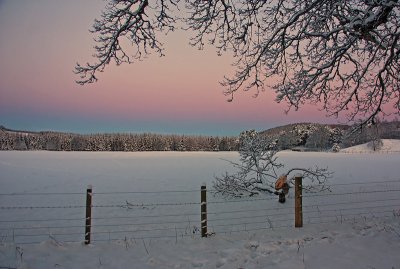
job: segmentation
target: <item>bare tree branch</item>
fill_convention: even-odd
[[[176,2],[172,0],[166,1],[152,1],[156,6],[150,6],[148,0],[111,0],[107,5],[99,20],[95,20],[91,32],[96,35],[95,42],[98,44],[94,47],[96,52],[93,56],[99,60],[94,64],[87,63],[85,66],[81,66],[78,62],[75,68],[75,73],[80,75],[80,80],[75,81],[82,85],[97,81],[96,72],[103,72],[106,66],[113,60],[118,65],[125,63],[132,63],[136,60],[140,60],[151,51],[155,51],[160,56],[164,56],[162,44],[158,40],[156,34],[158,32],[174,30],[175,26],[176,18],[169,15],[171,5],[175,6]]]
[[[229,161],[234,167],[238,169],[236,173],[231,174],[227,173],[219,177],[215,177],[214,187],[217,192],[225,196],[237,197],[258,195],[262,193],[279,194],[275,188],[275,183],[279,176],[277,170],[285,166],[277,161],[277,141],[272,141],[253,130],[242,132],[240,136],[240,146],[239,150],[241,163]],[[299,173],[306,179],[303,183],[303,190],[311,192],[330,190],[325,184],[332,174],[327,168],[320,168],[316,166],[315,168],[292,168],[282,175],[289,179],[288,184],[294,186],[293,178],[288,177],[292,174]]]
[[[306,103],[318,104],[331,116],[345,114],[350,121],[357,121],[361,118],[364,125],[373,120],[379,115],[400,114],[400,19],[400,4],[398,0],[219,0],[152,0],[110,0],[100,20],[96,20],[92,32],[97,35],[95,49],[98,62],[94,64],[76,65],[75,72],[81,76],[77,83],[84,84],[96,81],[95,73],[100,72],[113,60],[117,65],[125,62],[130,63],[154,51],[160,56],[164,55],[162,46],[157,38],[157,33],[175,29],[175,24],[180,16],[173,13],[172,7],[185,17],[186,29],[195,32],[189,43],[201,49],[207,44],[215,46],[219,54],[228,50],[233,51],[235,72],[232,76],[227,76],[221,83],[230,102],[238,90],[254,90],[255,96],[269,87],[276,92],[276,102],[287,102],[289,110],[298,109]],[[128,41],[132,47],[132,53],[128,53],[124,42]]]

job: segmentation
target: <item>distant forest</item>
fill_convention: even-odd
[[[341,148],[345,148],[357,145],[371,142],[380,144],[381,139],[400,139],[400,122],[396,120],[397,121],[385,122],[377,121],[360,129],[357,125],[351,126],[347,125],[329,124],[305,123],[301,123],[291,124],[274,128],[261,132],[264,135],[272,139],[276,139],[279,149],[283,150],[287,149],[307,151],[326,151],[333,150],[335,151]]]
[[[10,130],[0,125],[0,150],[41,150],[64,151],[237,151],[237,137],[196,136],[176,135],[165,135],[148,133],[138,134],[122,134],[118,133],[112,134],[79,134],[55,132],[34,132]]]
[[[35,132],[10,130],[0,125],[0,150],[42,150],[65,151],[237,151],[239,147],[238,137],[233,137],[172,135],[165,135],[149,133],[137,134],[79,134],[55,132]],[[309,123],[301,123],[291,124],[270,129],[260,132],[263,135],[275,140],[280,150],[291,149],[296,150],[325,151],[348,147],[373,141],[379,143],[380,139],[400,139],[400,121],[378,122],[355,133],[352,132],[352,127],[347,125],[336,125]]]

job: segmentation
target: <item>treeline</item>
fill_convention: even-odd
[[[0,150],[41,150],[64,151],[237,151],[237,137],[194,136],[176,135],[164,135],[148,133],[140,134],[90,134],[84,135],[78,134],[51,132],[23,132],[6,130],[4,127],[0,129]]]
[[[276,140],[277,140],[277,145],[280,150],[293,149],[297,148],[308,149],[314,151],[331,149],[333,145],[341,143],[346,129],[349,126],[330,125],[311,123],[301,123],[297,124],[292,124],[268,130],[262,133],[264,135]]]
[[[344,148],[366,143],[371,142],[378,142],[382,139],[400,139],[400,122],[396,120],[390,122],[382,121],[377,121],[372,124],[356,130],[354,129],[359,126],[321,124],[311,123],[301,123],[291,124],[274,128],[273,128],[260,133],[264,135],[277,140],[277,147],[282,150],[288,149],[292,149],[316,151],[321,151],[331,150],[334,148]]]
[[[54,132],[40,132],[16,131],[0,126],[0,150],[43,150],[66,151],[238,151],[238,137],[195,136],[175,135],[164,135],[148,133],[140,134],[90,134],[86,135]],[[291,149],[317,151],[323,151],[344,148],[373,141],[375,145],[379,145],[381,139],[400,139],[400,122],[396,120],[391,122],[379,121],[356,132],[352,131],[352,126],[344,125],[333,125],[310,123],[303,123],[291,124],[270,129],[259,133],[277,141],[277,145],[280,150]]]

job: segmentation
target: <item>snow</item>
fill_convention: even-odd
[[[383,143],[382,147],[375,152],[385,153],[396,152],[400,152],[400,140],[394,139],[382,139],[382,143]],[[345,153],[370,153],[374,152],[373,148],[368,144],[370,143],[366,143],[364,144],[363,144],[347,148],[341,150],[340,152]]]
[[[337,225],[311,226],[300,229],[283,229],[265,233],[248,233],[242,234],[220,235],[205,239],[199,238],[191,238],[175,242],[159,240],[155,241],[120,241],[112,243],[98,243],[87,246],[80,244],[56,244],[52,241],[47,241],[37,245],[27,245],[22,247],[23,254],[22,258],[18,256],[14,245],[4,245],[0,246],[2,266],[19,266],[18,268],[162,268],[397,268],[400,264],[399,249],[399,237],[388,229],[399,229],[399,220],[391,222],[381,222],[377,221]]]
[[[135,240],[98,243],[86,246],[78,243],[62,243],[58,244],[49,240],[36,245],[25,245],[20,248],[22,258],[18,253],[15,245],[5,244],[0,245],[0,265],[18,268],[138,268],[144,269],[149,268],[398,268],[400,264],[400,258],[398,254],[400,249],[399,238],[392,230],[400,230],[399,220],[393,220],[349,223],[338,225],[310,226],[299,229],[281,229],[260,233],[248,233],[224,235],[219,235],[209,238],[190,238],[176,242],[163,240],[151,241]]]
[[[67,230],[45,229],[39,233],[48,234],[41,237],[13,237],[12,232],[0,229],[0,268],[214,268],[400,268],[400,206],[397,192],[391,190],[400,189],[398,170],[400,155],[397,151],[398,141],[384,141],[384,147],[389,148],[390,154],[380,154],[365,152],[360,154],[338,153],[295,152],[285,151],[278,154],[279,160],[289,167],[327,166],[335,174],[331,181],[333,195],[314,196],[304,193],[304,228],[293,228],[293,213],[294,203],[292,190],[285,204],[279,204],[276,197],[256,197],[254,201],[245,202],[233,200],[228,203],[211,203],[225,200],[208,194],[208,218],[209,232],[216,232],[208,238],[201,238],[196,228],[200,226],[200,188],[203,182],[211,189],[214,175],[219,175],[233,168],[223,159],[237,161],[240,155],[234,152],[182,152],[142,152],[138,153],[110,152],[90,152],[0,151],[0,190],[2,194],[23,193],[27,195],[0,195],[0,206],[84,205],[87,185],[93,185],[93,204],[103,205],[127,203],[125,208],[93,208],[93,217],[113,217],[122,227],[115,227],[116,233],[107,234],[111,227],[101,229],[100,225],[114,225],[114,220],[93,219],[93,232],[106,232],[93,235],[92,243],[88,245],[83,244],[83,229]],[[43,226],[82,225],[85,216],[84,208],[52,209],[36,209],[0,210],[0,228],[10,227],[10,220],[66,218],[79,221],[61,221],[54,223],[31,223],[39,228]],[[171,215],[162,226],[151,224],[159,221],[156,216]],[[28,195],[30,193],[64,193],[76,193],[76,195]],[[164,203],[176,203],[178,200],[188,204],[179,206],[159,206]],[[334,196],[340,191],[357,193],[349,196]],[[193,214],[196,216],[178,219],[177,214]],[[148,234],[152,228],[165,229],[160,233]],[[58,235],[64,233],[80,233],[75,237]],[[163,191],[189,190],[181,193]],[[375,189],[378,193],[361,193]],[[348,202],[351,208],[343,208],[343,204]],[[250,224],[259,220],[263,220],[263,224]],[[170,226],[166,222],[183,222]],[[363,213],[366,207],[374,213]],[[259,210],[264,210],[263,217],[258,216]],[[23,244],[30,241],[38,242],[31,244]],[[265,213],[268,222],[265,228]],[[346,218],[348,212],[355,213]],[[381,190],[385,191],[383,200]],[[382,208],[388,208],[386,214]],[[363,214],[355,217],[358,212]]]

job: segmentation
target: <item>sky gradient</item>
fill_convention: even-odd
[[[93,20],[98,17],[106,1],[92,0],[17,0],[0,0],[0,125],[15,129],[64,131],[83,133],[114,132],[141,132],[216,135],[238,135],[242,130],[251,129],[261,130],[289,123],[300,122],[323,122],[336,123],[338,119],[325,117],[325,112],[320,112],[316,107],[306,106],[298,111],[291,111],[287,116],[284,112],[286,105],[274,103],[275,96],[271,90],[261,93],[257,98],[253,98],[254,92],[239,92],[233,102],[228,102],[219,83],[225,75],[230,75],[234,71],[230,64],[234,61],[229,55],[219,56],[211,46],[200,52],[188,44],[190,33],[183,31],[176,31],[163,38],[167,56],[160,58],[156,55],[151,55],[145,60],[132,65],[108,66],[103,74],[98,74],[99,82],[83,86],[74,83],[78,77],[72,72],[76,63],[94,62],[93,35],[89,33]]]

